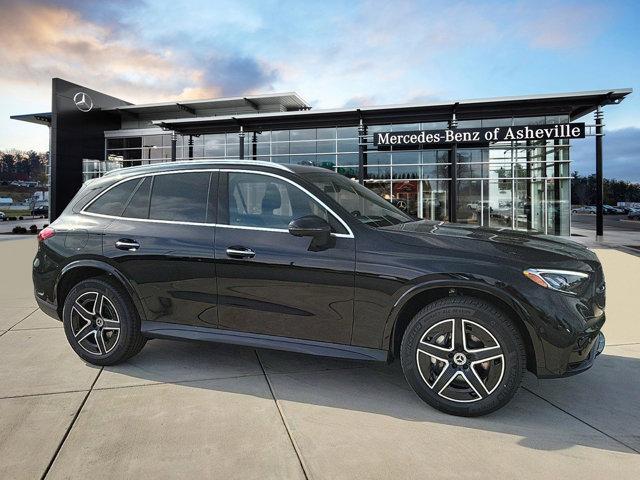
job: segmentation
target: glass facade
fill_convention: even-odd
[[[565,140],[500,142],[477,148],[452,148],[448,145],[437,148],[406,150],[378,150],[373,144],[373,133],[378,132],[425,130],[447,128],[447,122],[367,125],[365,137],[359,138],[357,126],[245,132],[244,158],[288,164],[314,165],[333,170],[353,179],[358,178],[359,146],[364,146],[364,184],[373,191],[415,217],[480,225],[541,232],[557,235],[569,235],[570,211],[569,142]],[[165,162],[171,160],[171,135],[164,134],[129,137],[107,138],[105,142],[105,162],[85,162],[85,178],[91,178],[111,169],[156,162]],[[235,133],[178,136],[176,159],[238,159],[240,135]],[[556,115],[544,117],[458,121],[458,128],[567,123],[569,117]]]

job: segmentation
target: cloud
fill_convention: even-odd
[[[616,130],[606,131],[603,140],[603,169],[605,178],[616,179],[640,183],[640,128],[631,127]],[[588,175],[595,172],[595,137],[587,137],[586,139],[572,142],[570,157],[572,161],[572,169],[583,175]]]
[[[523,39],[527,39],[531,46],[542,49],[553,50],[562,50],[575,49],[587,45],[604,30],[605,25],[611,18],[610,11],[602,5],[590,5],[583,2],[579,4],[540,4],[536,2],[524,9],[515,21],[516,30]]]
[[[204,60],[188,52],[148,45],[136,38],[135,31],[130,32],[114,13],[120,7],[126,8],[128,1],[102,4],[70,1],[58,2],[51,4],[32,2],[3,2],[0,29],[3,33],[0,55],[0,85],[9,90],[11,86],[30,84],[36,88],[49,90],[51,77],[61,77],[136,102],[147,102],[164,100],[221,96],[233,92],[238,94],[262,87],[268,88],[277,75],[275,70],[249,56],[234,57],[231,52],[224,54],[216,52],[209,53]]]
[[[264,92],[264,87],[271,84],[278,78],[278,74],[277,70],[260,62],[254,58],[245,56],[241,57],[232,56],[234,57],[226,57],[205,59],[204,63],[206,66],[203,73],[203,81],[207,84],[216,85],[225,96]]]

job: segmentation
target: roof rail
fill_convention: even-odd
[[[285,165],[268,161],[247,160],[241,159],[214,159],[210,160],[184,160],[172,162],[158,162],[150,164],[133,167],[119,168],[110,171],[104,174],[103,177],[117,174],[130,171],[131,168],[148,169],[155,167],[165,166],[168,168],[173,166],[188,165],[200,165],[204,164],[209,165],[223,165],[244,164],[249,165],[270,167],[291,172],[293,171]]]

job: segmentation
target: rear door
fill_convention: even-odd
[[[216,253],[220,327],[232,330],[344,344],[350,344],[353,317],[355,254],[355,241],[349,228],[315,197],[288,178],[261,171],[220,170],[219,215],[216,236]],[[288,231],[289,221],[308,215],[321,216],[332,225],[333,231],[330,246],[320,250],[310,248],[311,237],[293,237]]]
[[[150,175],[141,179],[120,217],[115,219],[105,230],[103,245],[104,252],[134,285],[144,306],[146,319],[152,321],[215,327],[217,323],[217,300],[214,247],[217,171],[187,171]]]

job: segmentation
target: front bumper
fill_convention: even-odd
[[[589,352],[587,358],[579,362],[569,363],[564,374],[557,376],[560,377],[568,377],[585,371],[592,367],[597,356],[601,354],[605,347],[606,342],[604,334],[600,332],[592,344]]]

